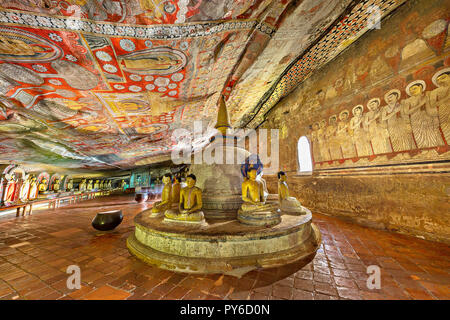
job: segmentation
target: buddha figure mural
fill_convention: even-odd
[[[447,144],[450,144],[450,67],[439,71],[434,75],[432,80],[434,84],[437,88],[430,92],[430,102],[432,109],[438,110],[438,116],[440,124],[441,129]]]
[[[356,157],[356,150],[352,140],[348,138],[349,134],[348,130],[349,130],[349,110],[343,110],[339,115],[339,120],[338,126],[336,132],[336,136],[339,143],[341,147],[342,153],[342,157],[345,159],[353,158]]]
[[[20,201],[23,202],[27,201],[29,197],[30,188],[31,184],[31,175],[28,175],[25,179],[20,189],[19,196]]]
[[[31,179],[30,185],[30,189],[28,197],[28,201],[29,199],[31,201],[36,199],[37,197],[38,191],[38,187],[37,180],[35,176],[34,175]]]
[[[322,161],[330,161],[330,155],[328,147],[328,143],[326,135],[326,121],[324,118],[319,124],[319,129],[317,133],[318,144],[319,146],[321,158]]]
[[[402,110],[400,101],[401,93],[399,89],[392,89],[385,94],[384,99],[387,105],[381,108],[381,120],[387,128],[390,139],[392,144],[392,148],[394,152],[406,151],[416,149],[415,143],[413,138],[411,125],[409,121],[409,117]]]
[[[337,160],[342,158],[342,154],[341,149],[339,142],[339,141],[336,135],[337,131],[337,115],[333,115],[329,117],[329,124],[327,128],[326,129],[326,138],[328,142],[329,149],[331,160]]]
[[[352,110],[354,117],[350,121],[350,130],[349,131],[353,138],[353,143],[355,144],[358,157],[363,157],[372,155],[371,147],[366,130],[363,127],[363,119],[364,121],[363,112],[363,105],[356,105]]]
[[[404,109],[404,113],[409,116],[414,137],[418,148],[430,148],[445,145],[439,129],[439,123],[438,112],[435,105],[430,104],[430,98],[425,94],[426,84],[424,80],[418,80],[411,83],[407,86],[406,91],[410,98],[403,100],[402,108]]]
[[[79,186],[79,191],[81,192],[85,192],[87,189],[87,185],[86,180],[87,179],[83,178],[80,183]]]
[[[152,208],[150,213],[150,217],[159,217],[163,215],[166,211],[167,210],[171,208],[172,200],[172,181],[170,173],[166,173],[163,177],[162,182],[163,180],[164,188],[163,186],[161,201],[155,202]]]
[[[238,221],[244,224],[261,226],[266,225],[275,225],[282,221],[281,220],[277,205],[265,202],[264,191],[264,186],[262,182],[257,179],[257,170],[254,166],[250,166],[247,171],[246,174],[247,179],[244,180],[242,184],[242,197],[243,203],[238,211]]]
[[[367,108],[368,106],[369,111],[364,115],[363,126],[367,130],[368,134],[368,138],[370,139],[374,154],[383,154],[392,152],[391,144],[390,143],[388,130],[382,125],[385,124],[381,121],[381,112],[379,108],[381,102],[379,98],[374,98],[368,101]]]
[[[173,222],[200,223],[204,223],[204,214],[201,210],[203,206],[202,195],[202,190],[195,186],[197,178],[194,174],[189,174],[186,179],[187,186],[181,189],[180,196],[179,205],[178,210],[171,209],[166,211],[164,221]]]
[[[282,213],[293,214],[302,214],[306,212],[298,200],[294,197],[289,196],[289,190],[286,179],[287,179],[285,172],[281,171],[278,174],[278,196],[280,209]]]
[[[317,122],[312,125],[311,137],[313,156],[313,158],[315,162],[320,162],[322,161],[320,152],[320,148],[318,135],[318,131],[320,127],[318,122]]]

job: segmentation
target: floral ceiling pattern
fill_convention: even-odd
[[[214,124],[220,95],[225,94],[233,126],[258,126],[265,113],[316,69],[334,57],[365,31],[371,15],[370,7],[377,4],[383,17],[406,0],[368,0],[362,1],[340,0],[279,0],[64,0],[0,0],[0,161],[15,161],[53,164],[68,168],[123,169],[164,160],[176,143],[170,136],[176,128],[190,128],[197,119],[211,128]]]

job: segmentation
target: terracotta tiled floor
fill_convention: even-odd
[[[0,299],[450,299],[450,246],[362,227],[322,215],[314,215],[314,221],[322,232],[323,242],[314,261],[300,270],[294,265],[274,270],[256,271],[251,272],[239,280],[228,275],[194,276],[178,274],[148,266],[128,253],[125,243],[126,239],[133,230],[133,216],[152,204],[136,204],[131,196],[115,196],[86,201],[76,206],[69,206],[54,210],[41,210],[30,216],[17,218],[13,215],[0,217]],[[123,208],[124,221],[115,231],[108,233],[95,231],[90,224],[97,210]],[[369,290],[366,285],[366,268],[370,265],[380,265],[382,278],[380,290]],[[81,269],[82,289],[70,291],[65,284],[68,277],[66,270],[69,265],[78,265]]]

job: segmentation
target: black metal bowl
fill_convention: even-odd
[[[115,228],[122,222],[123,218],[122,210],[112,210],[114,211],[99,212],[92,221],[92,226],[96,229],[102,231],[107,231],[112,230]]]
[[[147,193],[136,193],[135,197],[135,201],[138,201],[136,202],[141,203],[147,201],[148,197]]]

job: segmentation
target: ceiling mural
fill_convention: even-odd
[[[364,30],[363,22],[368,18],[367,7],[378,3],[386,15],[405,0],[369,0],[365,1],[337,0],[318,1],[262,0],[244,1],[224,0],[65,0],[0,0],[0,160],[59,165],[68,168],[123,169],[159,161],[169,154],[174,143],[170,134],[177,128],[190,126],[197,119],[212,127],[216,116],[219,96],[225,93],[232,123],[236,126],[255,119],[304,78],[313,68],[300,67],[308,54],[318,54],[312,45],[324,47],[322,37],[332,37],[331,50],[320,49],[317,65],[325,63],[349,44],[348,40]],[[346,19],[349,30],[337,37],[334,25],[344,13],[350,10],[351,14]],[[272,94],[262,107],[260,102],[268,93]],[[272,89],[276,83],[284,89]],[[285,77],[293,78],[287,86]]]

